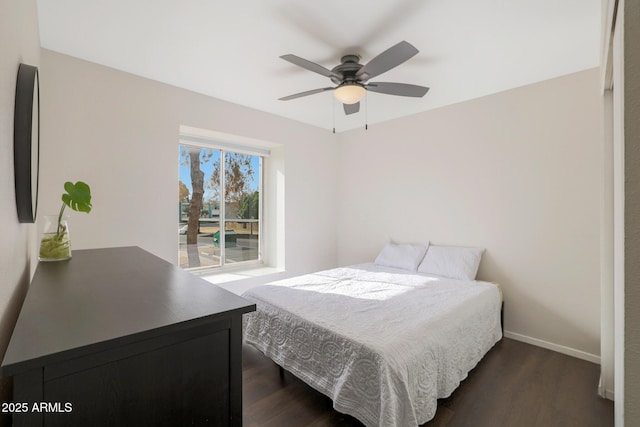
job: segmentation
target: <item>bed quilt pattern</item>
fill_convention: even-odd
[[[258,311],[244,315],[244,338],[281,366],[332,399],[335,410],[354,416],[368,426],[414,426],[434,418],[438,398],[448,397],[486,353],[501,337],[500,318],[501,296],[497,286],[486,282],[450,280],[371,264],[361,264],[296,277],[257,287],[244,293],[244,297],[256,303]]]

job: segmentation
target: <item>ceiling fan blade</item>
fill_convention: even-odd
[[[360,104],[358,101],[357,103],[351,104],[343,104],[343,107],[346,115],[354,114],[355,113],[359,112]]]
[[[400,83],[384,82],[376,82],[365,85],[366,89],[370,91],[385,94],[410,97],[423,97],[428,92],[429,88],[427,87],[416,85]]]
[[[323,92],[330,90],[334,90],[336,88],[330,87],[326,87],[324,88],[316,89],[299,93],[280,98],[278,100],[285,101],[298,98]]]
[[[402,41],[388,49],[372,59],[357,72],[356,75],[362,81],[366,81],[387,71],[403,63],[415,55],[419,52],[415,47],[406,41]]]
[[[297,56],[292,54],[286,54],[279,57],[283,59],[296,65],[319,74],[328,77],[334,77],[342,79],[342,75],[332,71],[318,64]]]

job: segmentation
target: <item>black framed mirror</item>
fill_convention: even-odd
[[[40,119],[39,102],[39,80],[37,67],[24,64],[20,64],[17,75],[14,117],[14,163],[16,204],[19,223],[34,223],[37,215],[37,208],[39,177],[39,138],[40,128],[39,123]]]

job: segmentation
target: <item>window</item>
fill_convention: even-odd
[[[181,140],[179,147],[179,194],[178,198],[179,266],[189,269],[216,268],[241,263],[255,263],[262,261],[262,220],[261,216],[263,155],[240,151],[235,151],[210,144]]]

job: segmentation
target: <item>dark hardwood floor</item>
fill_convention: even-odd
[[[613,402],[600,398],[597,394],[599,367],[595,364],[510,339],[505,338],[492,349],[449,398],[439,400],[435,418],[422,426],[427,427],[504,427],[554,426],[605,427],[614,425]],[[287,372],[282,379],[277,366],[253,347],[245,345],[243,349],[243,424],[247,427],[290,427],[363,426],[356,419],[333,410],[331,400]]]

